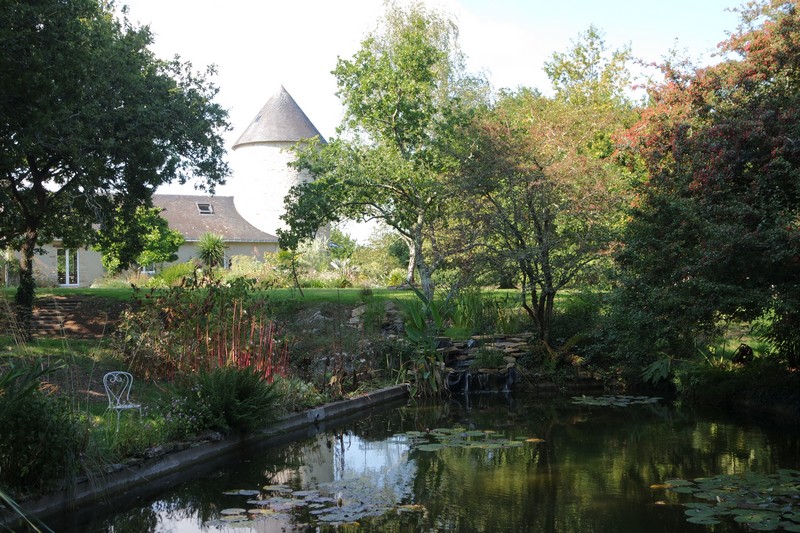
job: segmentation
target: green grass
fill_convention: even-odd
[[[55,288],[47,287],[45,288],[37,288],[34,295],[38,298],[53,296],[77,296],[98,297],[112,299],[122,301],[128,301],[132,299],[133,295],[133,291],[129,288]],[[16,288],[0,288],[0,297],[7,299],[11,301],[15,298]]]

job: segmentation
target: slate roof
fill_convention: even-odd
[[[252,225],[243,218],[235,208],[233,196],[225,196],[155,194],[153,198],[153,205],[162,209],[161,216],[168,221],[169,227],[182,233],[187,242],[197,242],[204,233],[214,233],[222,236],[226,242],[277,242],[277,237],[262,231]],[[201,214],[201,206],[204,210],[210,214]]]
[[[273,142],[294,142],[319,136],[323,143],[325,139],[282,85],[279,91],[269,99],[233,146],[234,150],[242,146],[254,144]]]

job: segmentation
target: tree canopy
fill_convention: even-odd
[[[623,210],[630,189],[623,169],[615,162],[612,135],[632,122],[637,116],[632,106],[622,95],[625,87],[617,85],[627,81],[627,50],[609,53],[601,36],[594,28],[589,28],[567,53],[554,55],[547,67],[557,94],[551,97],[527,89],[501,95],[494,107],[475,121],[472,131],[473,149],[459,178],[475,223],[482,228],[483,256],[494,269],[513,270],[521,283],[522,303],[543,342],[548,343],[556,293],[572,284],[603,256],[607,255],[622,224]]]
[[[166,220],[161,217],[159,208],[138,207],[131,222],[126,221],[123,217],[115,218],[112,224],[106,226],[95,238],[95,247],[103,254],[102,263],[107,273],[118,273],[132,266],[145,266],[174,261],[178,259],[177,251],[185,240],[181,233],[170,229]]]
[[[721,319],[750,320],[770,314],[772,341],[788,356],[797,357],[800,352],[800,179],[800,76],[796,67],[800,59],[800,18],[794,2],[774,1],[748,4],[743,13],[743,24],[721,47],[727,58],[715,66],[685,71],[669,63],[664,67],[665,81],[650,88],[651,105],[629,135],[648,172],[648,180],[642,188],[626,232],[625,246],[619,257],[629,294],[628,305],[651,323],[681,325],[673,334],[673,351],[681,349],[678,331],[689,332],[712,327]]]
[[[424,292],[432,296],[431,274],[437,263],[434,241],[435,226],[445,213],[449,195],[444,192],[442,175],[454,166],[450,148],[456,125],[467,120],[475,96],[481,94],[482,84],[464,74],[462,57],[458,48],[456,28],[449,20],[414,3],[407,10],[391,5],[380,29],[363,40],[359,51],[350,59],[339,59],[334,72],[346,114],[338,137],[323,145],[311,143],[298,150],[298,166],[311,171],[316,180],[293,188],[286,200],[286,216],[292,231],[281,233],[281,246],[294,247],[299,239],[310,238],[319,227],[344,218],[380,220],[397,231],[407,244],[410,254],[408,280],[412,281],[415,266],[419,273]]]
[[[5,1],[0,8],[0,126],[0,246],[21,250],[21,281],[16,300],[22,311],[31,307],[34,292],[32,261],[36,248],[57,238],[66,246],[89,245],[98,227],[101,231],[112,223],[111,216],[132,218],[139,206],[146,205],[157,186],[175,180],[182,182],[193,176],[201,176],[208,191],[223,182],[228,172],[220,133],[228,127],[226,111],[212,101],[218,89],[207,80],[214,70],[198,73],[177,58],[168,62],[156,58],[148,48],[152,41],[150,30],[115,18],[108,4],[101,0],[38,0],[34,2]],[[24,312],[20,317],[23,327],[28,323]]]

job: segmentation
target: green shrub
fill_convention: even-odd
[[[177,397],[173,403],[174,407],[171,418],[173,423],[178,416],[186,426],[186,430],[193,430],[197,432],[207,429],[223,432],[250,432],[263,428],[275,415],[279,397],[273,384],[266,381],[254,370],[247,368],[225,367],[194,374],[178,385]]]
[[[288,413],[300,411],[305,409],[319,406],[325,402],[325,396],[311,383],[295,378],[279,378],[274,381],[276,392],[281,398],[280,404],[283,410]]]
[[[180,285],[184,279],[193,277],[197,266],[193,262],[189,261],[187,262],[168,265],[161,270],[147,282],[147,287],[165,288]]]
[[[73,484],[80,468],[80,457],[86,446],[89,428],[84,427],[65,402],[41,391],[39,387],[39,377],[44,373],[35,367],[22,369],[11,366],[0,375],[0,426],[2,433],[0,440],[0,489],[17,494],[36,493],[49,489],[58,489]]]
[[[406,279],[407,270],[400,268],[395,268],[390,270],[386,281],[386,285],[392,287],[397,287],[401,286],[405,283]]]

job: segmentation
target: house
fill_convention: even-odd
[[[234,255],[246,255],[262,259],[265,252],[274,252],[278,249],[275,231],[283,225],[279,218],[283,211],[283,200],[291,187],[311,178],[308,174],[289,167],[293,157],[289,149],[302,140],[317,137],[325,142],[317,129],[282,85],[268,100],[232,147],[231,159],[232,175],[228,181],[232,196],[211,196],[172,194],[154,194],[152,203],[163,210],[161,216],[167,220],[170,227],[182,233],[187,242],[178,251],[178,263],[197,257],[196,243],[203,233],[220,234],[227,245],[226,262]],[[104,275],[100,253],[89,248],[68,249],[57,241],[42,247],[45,253],[34,258],[34,274],[39,286],[87,287]]]
[[[276,236],[262,231],[251,224],[237,211],[232,196],[210,196],[159,194],[153,196],[153,204],[162,210],[161,215],[168,223],[170,228],[179,232],[185,237],[185,242],[177,252],[179,262],[185,262],[197,257],[197,244],[203,234],[212,233],[223,237],[227,247],[225,265],[229,265],[229,259],[235,255],[246,255],[262,260],[264,253],[278,251],[278,240]]]

